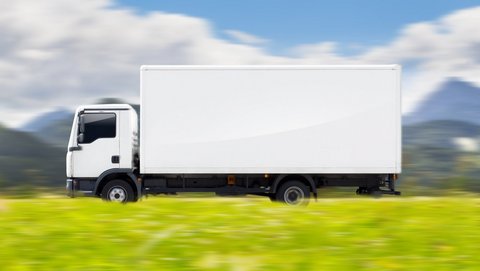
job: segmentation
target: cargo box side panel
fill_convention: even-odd
[[[398,70],[394,68],[370,69],[233,69],[191,69],[187,67],[183,69],[155,69],[142,71],[141,156],[141,173],[353,173],[393,173],[399,170],[399,103]]]

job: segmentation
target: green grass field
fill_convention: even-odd
[[[385,197],[381,199],[357,198],[343,199],[325,199],[313,202],[307,207],[290,207],[272,203],[263,198],[211,198],[151,197],[138,203],[123,205],[103,202],[97,199],[40,198],[34,199],[0,199],[0,270],[7,270],[370,270],[480,270],[480,199],[473,197],[447,197],[431,198]]]

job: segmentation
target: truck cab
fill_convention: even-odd
[[[66,160],[67,190],[70,196],[74,196],[74,191],[87,195],[92,195],[98,188],[98,182],[99,176],[122,172],[125,173],[133,172],[137,167],[136,163],[138,155],[138,117],[134,108],[127,104],[103,104],[101,105],[94,105],[80,106],[77,110],[73,122],[69,140]],[[126,195],[115,195],[120,199]]]

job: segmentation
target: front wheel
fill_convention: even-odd
[[[310,192],[309,188],[303,183],[299,181],[288,181],[282,185],[279,189],[276,194],[276,200],[285,203],[288,205],[308,205],[310,197]]]
[[[104,187],[101,195],[102,199],[106,201],[119,202],[123,203],[135,201],[135,194],[130,184],[123,180],[112,180],[107,183]]]

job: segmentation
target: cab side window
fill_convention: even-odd
[[[86,144],[91,143],[100,138],[116,138],[116,115],[113,113],[88,113],[82,115],[84,126],[83,137],[83,141],[80,143]]]

